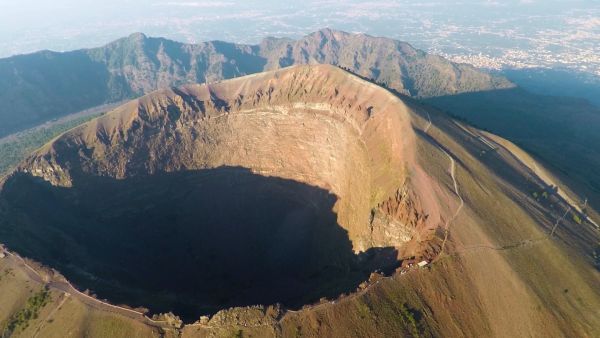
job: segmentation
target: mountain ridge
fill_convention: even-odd
[[[6,108],[0,110],[0,135],[19,128],[102,104],[139,96],[157,89],[191,83],[211,82],[297,64],[318,63],[335,63],[365,77],[371,78],[403,93],[418,97],[429,97],[513,86],[507,80],[476,70],[470,66],[454,64],[440,57],[431,56],[405,43],[390,39],[323,29],[298,40],[282,38],[266,38],[256,46],[217,41],[187,44],[161,38],[148,37],[142,33],[134,33],[101,47],[61,53],[46,51],[0,59],[0,101],[8,103]],[[357,48],[367,42],[368,50]]]
[[[268,37],[255,46],[219,41],[187,44],[137,33],[97,48],[61,53],[47,51],[0,60],[0,136],[98,105],[133,98],[155,90],[190,83],[211,82],[298,64],[331,63],[404,95],[409,95],[517,143],[555,169],[598,209],[600,205],[600,174],[594,169],[600,167],[600,140],[592,127],[600,122],[600,109],[582,100],[531,94],[503,78],[484,73],[466,65],[455,64],[437,56],[427,54],[397,40],[323,29],[296,40]]]

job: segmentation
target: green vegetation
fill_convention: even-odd
[[[94,115],[92,116],[82,117],[48,127],[24,132],[17,136],[15,140],[8,141],[0,144],[0,177],[4,176],[30,153],[64,132],[88,121],[100,115]]]
[[[289,336],[297,338],[302,336],[301,326],[294,326],[292,329],[291,335]]]
[[[372,316],[370,307],[366,304],[362,302],[357,302],[357,308],[359,315],[362,319],[371,318]]]
[[[579,215],[575,214],[573,214],[572,217],[574,221],[578,224],[582,224],[582,220]]]
[[[548,199],[549,197],[549,195],[547,191],[543,191],[539,192],[540,193],[534,191],[533,193],[532,191],[532,196],[537,200],[539,200],[540,196],[545,199]]]
[[[8,323],[4,330],[3,337],[8,333],[8,335],[20,329],[24,329],[28,327],[30,320],[38,318],[39,312],[45,305],[49,303],[51,299],[50,293],[46,287],[40,291],[29,298],[27,301],[25,308],[21,310],[16,313],[10,318]]]
[[[390,288],[387,293],[384,301],[377,301],[373,309],[373,317],[378,322],[394,323],[394,331],[400,332],[399,329],[404,332],[403,336],[408,337],[415,337],[428,336],[425,329],[425,323],[423,319],[424,316],[422,312],[414,307],[414,300],[408,300],[411,296],[396,289]]]
[[[401,319],[406,326],[409,330],[412,337],[420,337],[420,332],[418,324],[414,314],[404,303],[400,307],[400,311]]]

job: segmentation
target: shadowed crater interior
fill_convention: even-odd
[[[221,167],[212,169],[141,176],[119,180],[94,176],[75,182],[71,188],[58,187],[26,174],[16,174],[6,182],[0,197],[0,236],[7,245],[18,252],[57,269],[81,289],[88,288],[113,302],[150,308],[152,313],[172,311],[189,321],[226,307],[279,302],[288,307],[299,307],[323,297],[333,297],[352,290],[374,270],[394,267],[395,250],[391,248],[372,249],[363,254],[355,255],[346,231],[337,224],[337,216],[332,210],[337,198],[325,190],[291,180],[262,176],[240,167]]]

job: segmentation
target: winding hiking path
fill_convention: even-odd
[[[428,132],[432,124],[432,122],[430,118],[430,116],[428,112],[426,112],[427,114],[428,119],[428,123],[427,124],[423,130],[425,133],[429,133]]]
[[[452,180],[453,190],[459,200],[459,204],[452,216],[445,223],[445,232],[443,241],[439,252],[431,261],[432,264],[438,261],[444,251],[449,234],[450,229],[456,219],[464,207],[465,203],[460,193],[459,186],[456,176],[456,160],[445,149],[438,147],[448,158],[449,162],[448,171]],[[484,250],[505,251],[539,244],[550,239],[552,235],[522,240],[514,243],[498,246],[480,244],[463,247],[452,252],[449,256],[456,256]],[[360,291],[353,293],[349,296],[342,299],[322,303],[309,306],[305,309],[315,310],[321,307],[325,307],[349,300],[365,293],[373,287],[385,280],[393,279],[399,277],[398,273],[390,276],[383,276]],[[428,123],[423,127],[423,131],[431,137],[429,131],[432,126],[432,122],[429,113],[426,112]],[[492,148],[497,148],[494,144],[480,139],[481,142]],[[286,309],[285,312],[293,314],[301,312],[303,310],[294,310]],[[567,210],[567,213],[557,220],[556,225],[565,217],[569,210]],[[405,272],[408,273],[417,271],[420,269],[410,269]]]
[[[458,216],[464,206],[464,201],[462,197],[459,192],[458,183],[456,179],[456,162],[452,156],[444,149],[440,147],[438,147],[448,158],[450,162],[448,170],[452,179],[453,183],[454,192],[459,200],[459,204],[452,217],[447,220],[444,227],[445,232],[443,241],[439,252],[435,258],[431,261],[436,261],[440,257],[444,250],[449,234],[450,229],[454,221]],[[432,124],[431,118],[429,112],[426,112],[427,116],[428,122],[423,131],[430,136],[429,131]]]
[[[451,225],[457,217],[460,212],[464,206],[464,201],[462,197],[459,192],[458,185],[455,175],[456,167],[455,161],[453,157],[443,149],[442,150],[448,157],[450,161],[450,165],[449,169],[451,177],[453,181],[454,191],[459,199],[460,203],[452,217],[446,222],[445,227],[445,233],[441,248],[436,258],[440,256],[443,252],[447,241]]]

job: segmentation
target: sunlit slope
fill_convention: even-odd
[[[23,261],[9,254],[0,260],[0,316],[2,335],[14,337],[61,337],[70,336],[79,337],[83,336],[94,337],[161,337],[161,330],[113,312],[98,309],[81,302],[76,296],[46,287],[44,283],[36,278],[31,269],[25,265]],[[42,275],[45,270],[39,269]]]
[[[533,168],[527,158],[502,140],[450,119],[447,115],[391,93],[338,68],[327,66],[302,66],[226,81],[208,87],[201,85],[154,93],[124,106],[69,133],[36,152],[5,184],[3,194],[18,192],[24,181],[62,191],[73,191],[99,177],[108,177],[120,184],[134,177],[233,166],[245,168],[263,178],[292,180],[323,190],[335,197],[327,206],[333,210],[343,241],[334,243],[328,233],[317,229],[313,234],[329,240],[308,243],[319,243],[327,255],[316,255],[319,263],[332,263],[332,256],[361,260],[361,251],[382,252],[391,248],[402,266],[388,277],[373,274],[369,282],[294,308],[241,307],[222,311],[180,329],[183,337],[236,336],[378,337],[385,336],[493,336],[500,337],[597,336],[600,325],[600,275],[594,265],[594,253],[600,240],[597,229],[578,213],[577,208],[550,187],[546,178]],[[3,223],[0,230],[18,252],[43,255],[44,251],[30,245],[43,228],[24,217]],[[143,319],[136,320],[102,309],[94,317],[74,309],[74,318],[85,317],[87,321],[74,324],[73,330],[86,330],[88,324],[113,320],[145,337],[158,330]],[[2,318],[9,318],[25,306],[27,292],[21,282],[12,284],[15,290]],[[50,287],[52,298],[40,311],[52,311],[64,298],[64,293]],[[78,298],[74,293],[63,303],[74,308]],[[3,200],[2,212],[14,210],[15,205]],[[427,260],[428,264],[422,268],[407,265]],[[31,280],[21,266],[22,280]],[[91,336],[112,336],[98,330]],[[132,190],[136,185],[118,185]],[[119,208],[106,210],[118,215]]]

